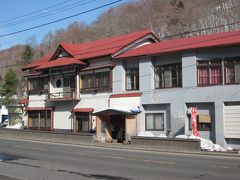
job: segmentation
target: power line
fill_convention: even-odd
[[[74,1],[72,0],[66,0],[68,1],[64,1],[58,4],[53,5],[39,10],[29,13],[19,16],[6,20],[0,22],[0,24],[14,20],[19,19],[23,17],[29,16],[30,15],[35,14],[39,12],[41,12],[45,10],[47,10],[53,7],[54,7],[67,3],[71,1]]]
[[[162,37],[163,39],[165,38],[169,38],[179,36],[188,34],[193,33],[204,31],[212,29],[214,29],[222,27],[229,26],[237,24],[240,24],[240,21],[236,22],[234,22],[220,25],[216,26],[214,26],[206,28],[199,29],[191,31],[187,31],[182,33],[176,34],[171,35]]]
[[[96,0],[92,0],[88,2],[82,3],[83,2],[88,0],[83,0],[78,2],[77,2],[66,6],[51,10],[51,12],[46,12],[42,14],[37,15],[22,19],[22,20],[15,21],[8,23],[6,23],[2,25],[0,25],[0,28],[4,28],[17,25],[19,24],[23,24],[23,23],[31,21],[45,17],[57,14],[58,13],[72,9],[83,5],[91,3],[95,1],[98,1]],[[79,4],[80,3],[82,4]]]
[[[0,38],[3,37],[4,37],[20,33],[31,30],[36,29],[40,27],[46,26],[51,24],[55,23],[68,19],[84,14],[100,9],[106,7],[117,3],[122,1],[123,0],[118,0],[113,2],[100,6],[99,6],[95,8],[93,8],[89,10],[85,11],[63,18],[53,21],[39,25],[35,26],[25,29],[17,31],[14,32],[1,35],[0,34]]]
[[[218,37],[213,39],[201,41],[187,44],[188,45],[198,44],[199,43],[206,42],[214,40],[223,39],[223,38],[235,36],[236,34],[235,35],[231,35],[223,37]],[[99,51],[108,50],[114,48],[121,47],[123,46],[115,46],[113,47],[109,48],[105,48],[98,50],[92,51],[90,51],[94,53]],[[1,65],[0,68],[9,67],[14,66],[12,67],[21,65],[23,64],[13,64],[15,65],[10,65],[4,66],[6,65]],[[80,51],[82,50],[79,50],[71,52],[73,55],[84,54],[86,53],[81,53]],[[169,49],[181,47],[179,46],[174,46],[176,47],[172,47]],[[83,50],[90,49],[91,49],[91,47],[90,48],[86,48]],[[168,48],[163,49],[166,50],[170,48]],[[106,44],[101,44],[104,45],[109,43],[104,43]],[[240,35],[240,33],[237,34]],[[238,23],[240,23],[239,21]],[[115,42],[117,42],[116,40]],[[89,53],[88,51],[87,53]]]

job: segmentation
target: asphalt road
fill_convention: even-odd
[[[125,180],[136,179],[145,179],[149,180],[156,179],[204,179],[219,180],[240,179],[240,157],[215,156],[174,153],[154,152],[110,148],[98,147],[92,147],[76,145],[59,144],[39,142],[17,140],[0,138],[0,180],[18,180],[22,179],[37,180],[64,180],[87,179]]]

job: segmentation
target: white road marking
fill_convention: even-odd
[[[30,149],[36,150],[47,151],[49,149],[39,148],[32,148]]]

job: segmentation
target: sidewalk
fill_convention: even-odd
[[[48,140],[42,140],[30,138],[9,137],[7,137],[0,135],[0,138],[3,139],[10,139],[27,141],[40,142],[48,143],[52,143],[68,145],[78,145],[83,146],[94,147],[98,148],[98,147],[115,149],[128,150],[138,151],[155,152],[173,153],[176,154],[186,154],[209,156],[214,156],[233,157],[240,158],[240,154],[237,152],[220,152],[200,151],[187,151],[177,150],[179,151],[173,150],[161,149],[153,147],[145,146],[140,146],[128,144],[114,143],[101,143],[90,141],[86,141],[79,143],[78,141],[77,143],[71,142],[64,142]]]

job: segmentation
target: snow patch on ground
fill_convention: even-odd
[[[201,143],[201,149],[207,151],[219,151],[223,152],[227,151],[234,148],[229,147],[226,149],[217,144],[215,144],[210,140],[199,137],[193,135],[189,136],[185,135],[179,135],[174,138],[189,139],[199,139]]]
[[[12,126],[7,125],[6,128],[13,129],[21,129],[22,127],[22,123],[18,123],[16,124],[15,124]]]
[[[164,134],[160,134],[157,136],[156,136],[152,133],[147,131],[142,131],[138,133],[137,136],[145,137],[157,137],[162,138],[166,138],[168,137]]]
[[[166,138],[168,137],[164,134],[161,134],[156,137],[164,138]]]
[[[154,137],[154,134],[150,132],[146,131],[143,131],[139,132],[137,136],[148,137]]]

